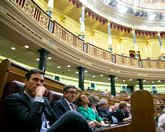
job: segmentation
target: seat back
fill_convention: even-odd
[[[131,132],[156,132],[155,128],[154,115],[154,107],[153,98],[150,92],[149,92],[145,90],[137,90],[131,94],[131,105],[132,121],[132,125],[131,123],[132,128]]]
[[[15,80],[6,84],[2,98],[3,101],[8,95],[9,95],[13,93],[17,93],[25,91],[24,90],[24,86],[26,85],[22,82],[20,82]]]
[[[5,85],[4,92],[0,101],[0,129],[1,131],[5,131],[5,112],[4,101],[7,96],[13,93],[17,93],[25,91],[24,90],[24,86],[26,85],[22,82],[20,82],[15,80],[11,82],[10,82]],[[50,90],[48,90],[48,94],[47,97],[50,102],[50,104],[53,100],[57,100],[62,98],[63,96],[63,94],[61,93]]]
[[[4,92],[0,101],[0,129],[1,131],[5,131],[5,112],[4,101],[7,96],[13,93],[17,93],[25,91],[24,90],[24,85],[25,87],[24,83],[17,81],[15,81],[15,80],[11,82],[6,84],[4,90]]]
[[[54,100],[57,100],[63,98],[63,94],[61,93],[50,90],[49,89],[47,97],[50,103]]]

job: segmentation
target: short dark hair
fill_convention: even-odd
[[[25,79],[29,80],[32,74],[36,74],[36,73],[44,75],[44,72],[39,69],[32,69],[28,71],[25,75]]]
[[[77,90],[77,88],[73,85],[66,85],[65,87],[64,85],[63,92],[67,92],[69,89],[73,88]]]
[[[127,103],[123,101],[122,100],[119,104],[119,109],[123,109],[126,105],[127,107]]]

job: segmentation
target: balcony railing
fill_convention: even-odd
[[[9,1],[20,9],[25,13],[38,24],[43,28],[48,31],[48,32],[53,34],[53,35],[67,44],[89,55],[105,61],[120,65],[137,68],[152,69],[160,69],[165,70],[165,61],[155,60],[139,59],[127,57],[128,56],[124,56],[117,54],[113,54],[108,51],[104,50],[89,43],[85,43],[82,39],[72,33],[55,21],[53,20],[51,20],[50,16],[47,15],[45,11],[44,11],[32,0],[9,0]]]

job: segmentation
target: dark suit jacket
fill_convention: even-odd
[[[69,106],[65,100],[63,99],[58,99],[60,100],[53,101],[51,105],[52,107],[52,108],[56,114],[59,119],[65,112],[66,114],[66,112],[71,110]],[[73,103],[75,110],[76,108],[76,112],[78,110],[77,106],[74,104]]]
[[[44,96],[44,103],[40,102],[34,102],[32,103],[26,94],[22,93],[14,93],[16,94],[9,95],[5,101],[5,107],[6,117],[7,123],[6,121],[7,126],[7,130],[11,132],[11,131],[22,132],[31,132],[35,131],[35,132],[40,130],[42,123],[41,119],[42,117],[43,111],[46,116],[47,120],[51,123],[48,124],[52,125],[57,119],[56,115],[55,114],[50,106],[49,102]]]
[[[125,118],[129,117],[128,112],[121,110],[117,110],[117,111],[113,113],[115,117],[116,117],[119,122],[122,122],[124,118]]]
[[[103,118],[107,118],[109,122],[110,120],[112,123],[112,113],[107,110],[99,108],[97,111],[98,111],[99,116],[101,116]]]

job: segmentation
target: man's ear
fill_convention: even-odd
[[[26,79],[24,79],[24,83],[26,84],[28,80]]]

